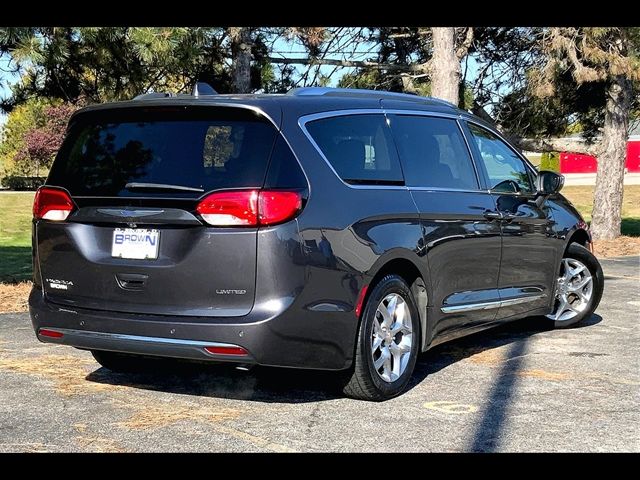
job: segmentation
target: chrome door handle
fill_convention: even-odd
[[[501,220],[503,219],[503,215],[501,212],[497,211],[492,211],[488,210],[483,213],[484,217],[490,220]]]

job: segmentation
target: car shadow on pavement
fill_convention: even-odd
[[[548,324],[535,317],[530,317],[524,319],[511,322],[451,341],[437,346],[424,353],[419,357],[413,377],[408,388],[412,388],[421,382],[425,377],[442,369],[456,362],[478,354],[527,339],[532,336],[552,329]],[[601,322],[603,318],[596,313],[589,318],[570,328],[577,329],[591,326]],[[511,358],[514,356],[506,354],[504,358]],[[496,359],[496,364],[501,360]],[[490,357],[487,362],[491,362]]]
[[[340,387],[339,376],[336,372],[331,372],[263,367],[256,367],[248,371],[240,371],[226,365],[215,365],[173,360],[157,360],[157,367],[152,372],[131,374],[115,373],[103,368],[96,369],[86,377],[88,381],[148,390],[188,395],[272,403],[302,403],[323,401],[343,397]],[[525,319],[443,344],[420,356],[413,376],[408,388],[412,388],[421,383],[427,376],[473,355],[509,344],[516,350],[531,336],[546,330],[543,323],[535,319]],[[599,323],[602,317],[594,314],[590,319],[583,322],[577,328],[585,327]],[[519,353],[515,351],[508,354],[510,358]],[[508,362],[512,369],[516,363]]]
[[[529,340],[537,334],[551,329],[537,318],[528,318],[436,347],[419,358],[410,388],[418,384],[427,376],[460,360],[471,356],[484,354],[479,363],[498,369],[495,380],[486,396],[479,400],[481,408],[479,420],[476,424],[475,431],[467,450],[473,452],[493,452],[499,450],[500,445],[510,412],[510,407],[517,393],[519,376],[517,374],[523,370],[523,362],[528,350]],[[573,328],[584,328],[600,323],[602,319],[601,315],[594,314]],[[491,355],[491,350],[508,345],[508,349],[499,355]]]
[[[335,372],[316,371],[265,367],[255,367],[248,371],[240,371],[231,366],[165,359],[157,361],[153,372],[146,373],[115,373],[105,368],[99,368],[87,376],[86,381],[179,394],[270,403],[301,403],[322,401],[341,397],[341,395]]]

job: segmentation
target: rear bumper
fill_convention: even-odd
[[[237,345],[215,342],[209,342],[122,334],[76,330],[61,328],[48,329],[60,335],[55,337],[41,335],[39,331],[35,331],[40,341],[73,346],[77,348],[92,350],[102,350],[118,352],[198,360],[214,360],[226,362],[239,362],[245,364],[252,364],[256,362],[251,355],[233,355],[210,353],[204,348],[230,348],[237,347]]]
[[[351,365],[357,324],[352,312],[314,312],[292,305],[284,311],[268,318],[239,321],[239,317],[213,318],[192,317],[187,322],[184,317],[133,314],[58,306],[45,300],[41,290],[34,287],[29,298],[29,309],[33,327],[40,341],[68,345],[83,349],[112,351],[135,354],[273,366],[329,370],[343,370]],[[225,355],[208,353],[204,347],[219,346],[241,346],[249,355]],[[39,335],[40,329],[49,329],[64,334],[57,338]]]

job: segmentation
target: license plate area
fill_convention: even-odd
[[[129,259],[142,259],[153,260],[158,258],[160,233],[157,229],[150,229],[116,228],[113,233],[111,257]]]

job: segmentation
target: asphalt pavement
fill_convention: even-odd
[[[152,374],[120,375],[99,367],[88,352],[37,342],[26,313],[0,315],[0,452],[108,452],[205,451],[220,452],[387,451],[391,452],[432,451],[456,452],[463,451],[640,451],[640,256],[602,261],[606,279],[604,296],[596,314],[575,329],[549,331],[537,319],[528,319],[436,347],[420,357],[410,388],[404,395],[384,403],[371,403],[342,398],[330,373],[260,368],[245,373],[224,367],[183,365],[170,362]]]

